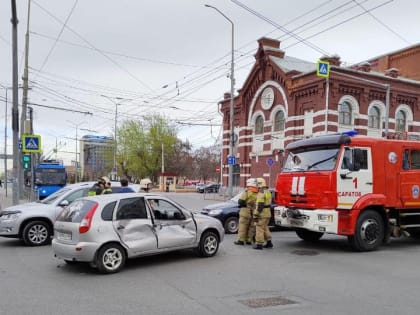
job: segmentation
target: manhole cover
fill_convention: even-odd
[[[280,296],[275,297],[261,298],[256,298],[244,300],[240,300],[239,302],[249,307],[254,308],[258,308],[271,306],[275,306],[292,304],[296,304],[297,302],[288,299]]]
[[[314,250],[295,250],[291,252],[293,253],[291,254],[299,255],[314,256],[319,255],[319,252],[318,252]]]

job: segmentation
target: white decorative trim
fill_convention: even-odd
[[[281,85],[277,82],[272,80],[267,80],[269,81],[264,82],[257,90],[251,102],[249,109],[248,126],[252,120],[253,112],[258,98],[261,93],[267,86],[271,86],[275,88],[279,91],[282,96],[285,103],[285,119],[287,119],[288,115],[287,109],[288,107],[286,94],[284,90]]]

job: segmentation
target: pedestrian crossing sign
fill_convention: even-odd
[[[40,153],[41,151],[41,136],[39,135],[23,135],[22,138],[22,152],[29,153]]]
[[[317,64],[317,76],[322,77],[328,78],[329,77],[330,67],[330,63],[326,61],[318,61]]]

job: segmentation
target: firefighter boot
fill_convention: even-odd
[[[261,244],[255,244],[253,248],[253,249],[262,250],[263,249],[263,245]]]
[[[238,240],[233,243],[236,245],[244,245],[245,244],[244,241]]]
[[[267,243],[262,247],[267,248],[273,248],[273,244],[271,240],[267,240]]]

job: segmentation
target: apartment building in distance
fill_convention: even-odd
[[[112,169],[113,165],[114,143],[114,138],[106,136],[86,135],[80,139],[80,157],[81,179],[85,181],[95,180],[100,177],[105,175],[108,176]]]

